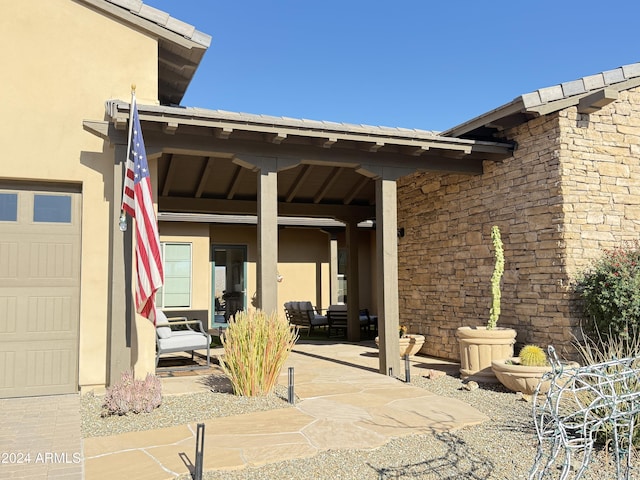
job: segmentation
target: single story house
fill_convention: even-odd
[[[379,316],[381,344],[380,371],[400,368],[395,339],[399,322],[429,336],[423,352],[456,359],[455,327],[482,320],[488,305],[488,272],[492,261],[487,236],[493,223],[502,227],[507,265],[502,325],[515,326],[524,339],[565,344],[576,321],[566,288],[573,274],[603,247],[634,235],[640,214],[634,190],[638,167],[638,64],[533,93],[446,132],[342,124],[183,107],[179,104],[212,40],[207,34],[137,0],[53,0],[36,4],[8,3],[3,12],[1,34],[8,46],[0,55],[6,68],[1,129],[8,160],[0,168],[0,397],[67,393],[105,387],[132,365],[139,376],[154,370],[154,325],[133,313],[131,294],[132,264],[131,227],[123,234],[118,225],[132,85],[135,89],[156,202],[166,277],[157,302],[163,310],[212,322],[221,302],[283,313],[284,301],[309,300],[321,309],[346,297],[350,320],[348,339],[359,340],[357,311],[364,306]]]

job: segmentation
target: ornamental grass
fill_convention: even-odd
[[[232,383],[235,395],[243,396],[260,396],[268,394],[274,389],[281,371],[290,353],[299,337],[296,329],[292,327],[286,319],[280,318],[275,313],[269,314],[258,310],[247,312],[239,312],[234,319],[230,319],[228,328],[221,339],[225,352],[224,356],[219,358],[221,367]]]

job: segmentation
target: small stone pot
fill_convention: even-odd
[[[546,373],[551,371],[551,366],[527,366],[521,365],[519,357],[513,357],[506,359],[501,359],[492,361],[492,369],[499,381],[507,388],[516,392],[521,392],[528,395],[532,395],[542,380],[542,376]],[[547,393],[550,387],[550,381],[546,380],[540,386],[539,393]],[[565,369],[579,368],[579,364],[575,362],[561,362]]]
[[[400,357],[402,358],[407,355],[412,356],[419,352],[423,345],[425,341],[425,337],[423,335],[413,334],[408,334],[403,337],[399,337],[399,345]],[[375,340],[376,345],[379,346],[379,337],[376,337]]]

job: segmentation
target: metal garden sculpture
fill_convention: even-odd
[[[550,389],[546,395],[536,390],[533,399],[533,414],[538,440],[538,449],[529,478],[541,480],[549,473],[551,468],[559,457],[563,458],[560,480],[567,479],[572,467],[572,462],[576,462],[575,480],[579,479],[588,467],[597,435],[605,433],[611,441],[611,449],[614,457],[617,479],[631,479],[631,452],[636,417],[640,412],[640,358],[625,358],[573,369],[564,369],[557,356],[554,348],[549,346],[549,358],[553,368],[542,380],[550,380]],[[582,463],[576,463],[580,457]]]

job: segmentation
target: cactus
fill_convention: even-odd
[[[500,309],[501,293],[500,284],[502,276],[504,272],[504,251],[499,228],[497,225],[492,227],[491,234],[494,247],[495,262],[494,271],[491,280],[491,284],[492,302],[487,329],[490,330],[495,328],[500,315]]]
[[[548,365],[547,357],[545,352],[541,347],[534,345],[526,345],[521,349],[519,356],[520,360],[520,364],[524,366],[536,366],[540,367]]]

